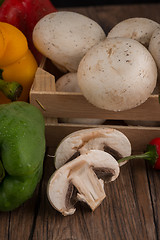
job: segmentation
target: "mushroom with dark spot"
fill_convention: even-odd
[[[78,66],[81,59],[89,49],[100,41],[105,39],[106,35],[100,25],[93,20],[81,14],[75,12],[65,11],[56,11],[58,12],[51,13],[45,16],[41,19],[39,21],[35,26],[33,32],[33,41],[35,46],[38,50],[40,52],[45,56],[51,60],[58,68],[65,72],[69,71],[72,72],[76,72]],[[48,51],[47,45],[48,46],[49,42],[53,43]]]
[[[151,37],[155,29],[159,26],[160,26],[157,22],[147,18],[139,17],[132,17],[134,18],[129,18],[122,21],[115,25],[110,31],[107,36],[108,38],[119,37],[127,38],[131,38],[138,41],[146,47],[148,47],[150,40]]]
[[[91,48],[85,55],[80,62],[77,73],[78,84],[85,98],[93,105],[102,109],[113,111],[122,111],[131,109],[136,107],[140,105],[146,101],[151,95],[156,86],[157,80],[157,67],[155,62],[151,54],[142,44],[137,41],[132,39],[122,38],[107,38]],[[126,50],[128,50],[130,54],[126,57]],[[138,74],[143,71],[143,75]],[[117,61],[118,58],[122,61]],[[101,71],[102,68],[105,71]],[[109,51],[112,49],[112,52]]]

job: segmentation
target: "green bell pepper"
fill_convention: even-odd
[[[24,102],[12,102],[14,103],[4,104],[0,105],[0,211],[10,211],[18,207],[24,203],[27,199],[31,198],[34,191],[36,187],[42,176],[43,170],[43,166],[45,151],[45,128],[44,119],[40,111],[34,106],[28,103]]]

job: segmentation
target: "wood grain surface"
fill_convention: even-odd
[[[100,206],[92,213],[88,208],[78,204],[75,214],[71,216],[64,217],[51,207],[47,199],[46,190],[49,178],[54,171],[53,158],[48,155],[54,153],[55,148],[47,149],[44,165],[44,172],[43,177],[36,190],[32,198],[17,209],[11,212],[7,213],[0,212],[0,240],[98,240],[156,240],[160,239],[160,186],[160,172],[154,170],[143,160],[137,161],[133,161],[121,167],[121,171],[117,180],[109,184],[105,185],[106,197]],[[147,17],[160,22],[160,4],[141,4],[137,5],[105,6],[78,8],[65,8],[65,9],[78,12],[88,16],[97,21],[103,28],[107,32],[117,23],[122,20],[131,17]]]

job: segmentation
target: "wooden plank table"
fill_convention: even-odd
[[[144,161],[133,161],[122,167],[120,175],[116,181],[105,186],[106,198],[98,208],[93,212],[79,204],[74,215],[65,217],[62,216],[52,208],[48,201],[46,193],[46,189],[49,178],[54,171],[53,158],[47,156],[49,150],[47,149],[44,165],[44,172],[42,180],[38,186],[32,198],[17,209],[8,213],[0,212],[0,240],[56,240],[120,240],[153,240],[160,239],[160,186],[160,172],[154,170]],[[101,6],[80,8],[65,8],[65,9],[78,12],[88,16],[97,21],[107,33],[115,24],[124,19],[131,17],[148,17],[160,23],[160,4],[143,4],[141,5]]]

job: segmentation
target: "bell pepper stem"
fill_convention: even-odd
[[[119,158],[118,163],[123,163],[121,162],[127,161],[133,159],[143,159],[148,160],[151,165],[154,166],[158,157],[159,157],[157,152],[156,147],[155,145],[149,145],[147,146],[147,150],[146,152],[141,154],[128,156],[120,159]]]
[[[0,183],[2,181],[5,176],[5,171],[1,161],[0,162]]]
[[[0,7],[4,1],[5,0],[0,0]]]
[[[8,82],[2,79],[0,79],[0,91],[2,91],[5,96],[12,101],[16,101],[20,96],[23,89],[21,85],[17,82]]]

